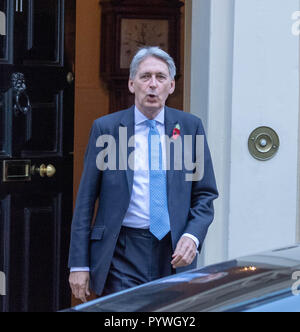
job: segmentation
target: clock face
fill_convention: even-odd
[[[163,49],[168,52],[168,47],[169,25],[168,20],[140,19],[122,19],[121,24],[121,39],[120,62],[120,69],[129,69],[131,61],[134,55],[139,48],[146,46],[157,46]]]

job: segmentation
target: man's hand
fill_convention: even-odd
[[[90,276],[89,272],[71,272],[69,278],[69,283],[72,290],[72,292],[76,299],[80,299],[83,302],[87,302],[86,296],[90,296],[89,285]]]
[[[197,250],[195,242],[190,238],[185,236],[182,236],[180,240],[178,242],[174,253],[172,256],[173,259],[171,263],[174,269],[181,267],[184,267],[190,265],[193,261],[196,255]]]

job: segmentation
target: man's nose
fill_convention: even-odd
[[[156,88],[157,86],[157,80],[155,76],[152,76],[150,82],[150,87],[152,88]]]

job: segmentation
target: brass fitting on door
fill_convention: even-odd
[[[40,177],[44,177],[46,176],[50,178],[54,176],[56,173],[56,169],[53,165],[49,164],[47,167],[45,164],[42,164],[38,169],[36,166],[32,166],[32,170],[31,171],[32,175],[37,174],[41,175],[40,176]]]

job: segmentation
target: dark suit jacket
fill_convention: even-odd
[[[100,171],[96,165],[97,154],[104,148],[96,148],[96,141],[100,135],[111,135],[115,138],[117,151],[119,146],[119,127],[127,127],[128,139],[134,135],[134,106],[129,109],[108,115],[95,120],[91,131],[90,138],[85,157],[85,164],[77,199],[72,225],[69,261],[69,267],[78,267],[89,266],[91,271],[91,287],[97,294],[101,294],[105,283],[122,223],[129,206],[133,184],[133,170],[108,170]],[[199,239],[201,248],[214,214],[213,201],[218,195],[209,149],[205,138],[204,147],[204,177],[199,181],[189,182],[185,180],[185,176],[188,171],[184,169],[180,171],[172,169],[173,161],[171,152],[171,169],[167,171],[167,188],[173,250],[183,233],[190,233]],[[187,113],[166,107],[165,114],[165,134],[171,137],[176,124],[180,125],[180,136],[193,135],[193,158],[195,158],[195,135],[205,135],[201,120],[195,116]],[[99,197],[99,204],[94,225],[91,226],[94,210],[94,204]],[[177,273],[196,267],[196,259],[189,267],[177,269]],[[128,148],[128,156],[132,152],[134,148]],[[120,161],[117,155],[117,166]]]

